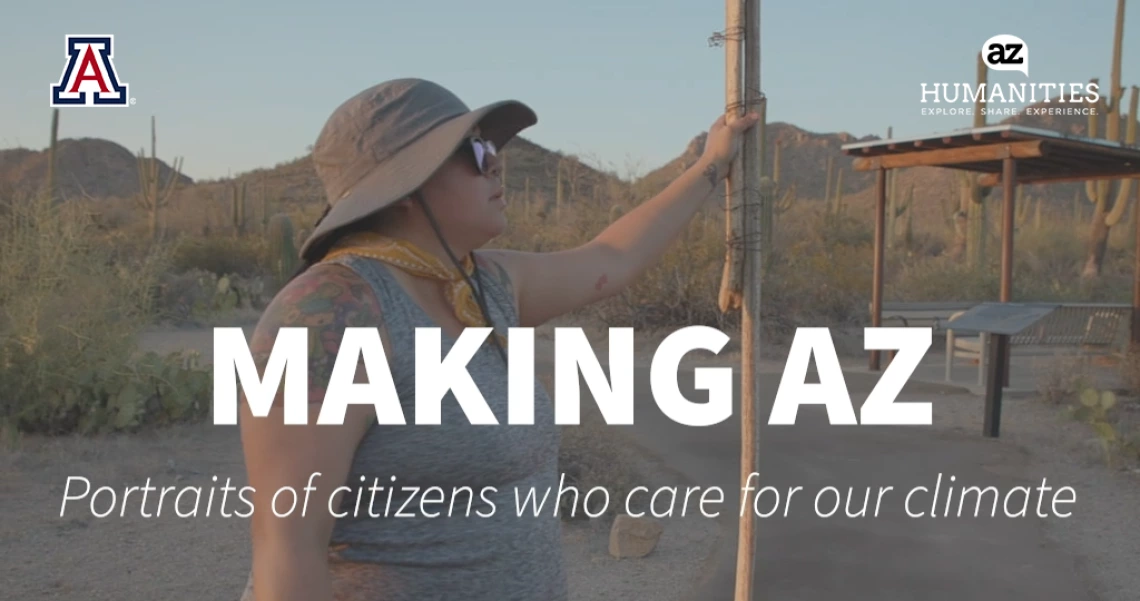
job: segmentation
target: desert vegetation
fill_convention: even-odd
[[[192,355],[141,354],[135,343],[141,330],[159,323],[204,325],[232,309],[257,310],[265,306],[296,266],[296,248],[322,209],[322,198],[307,158],[223,180],[194,182],[180,173],[182,161],[163,162],[158,153],[156,122],[152,119],[151,152],[139,150],[131,170],[137,179],[131,194],[96,195],[69,182],[92,179],[61,169],[58,111],[41,167],[27,170],[0,197],[0,415],[5,435],[120,432],[206,416],[211,378]],[[853,172],[837,147],[851,136],[810,134],[784,124],[768,124],[770,151],[762,195],[767,199],[761,246],[764,257],[763,319],[767,340],[778,344],[800,325],[861,326],[867,323],[872,278],[872,191],[867,173]],[[1091,185],[1021,186],[1017,199],[1014,299],[1126,303],[1130,301],[1136,231],[1136,215],[1140,186],[1117,183]],[[886,300],[995,300],[998,296],[1000,205],[987,201],[974,180],[926,167],[895,173],[888,182]],[[511,229],[494,245],[543,252],[581,244],[663,187],[698,156],[703,139],[699,136],[679,159],[645,175],[589,164],[577,157],[545,150],[521,138],[504,152]],[[726,255],[724,195],[719,191],[655,267],[630,289],[573,317],[610,326],[631,326],[642,330],[702,324],[735,331],[739,313],[719,310],[718,295]],[[1110,117],[1107,130],[1126,129],[1126,142],[1135,143],[1137,90],[1133,88],[1128,118]],[[1119,111],[1121,94],[1117,83],[1111,108]],[[1075,388],[1069,400],[1092,399]]]

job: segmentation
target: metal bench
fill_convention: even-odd
[[[934,332],[942,332],[952,316],[960,312],[975,306],[980,303],[968,301],[928,301],[926,302],[883,302],[881,312],[881,325],[885,327],[929,327]],[[887,350],[886,355],[888,361],[893,360],[897,351]],[[869,303],[868,308],[872,316],[874,312],[873,303]]]
[[[883,303],[881,315],[883,326],[900,325],[906,327],[929,327],[936,331],[942,331],[953,315],[977,305],[980,302],[962,301],[934,302],[895,302]],[[869,310],[873,311],[873,307],[869,305]]]
[[[1131,306],[1126,304],[1074,303],[1059,303],[1059,306],[1042,319],[1010,337],[1009,344],[1025,347],[1041,346],[1046,347],[1068,346],[1075,347],[1081,353],[1090,350],[1111,350],[1127,343],[1131,318]],[[952,323],[966,311],[957,311],[947,321],[945,372],[945,381],[952,381],[952,368],[956,359],[978,360],[978,386],[984,385],[986,358],[988,343],[987,334],[964,336],[955,333]]]
[[[986,332],[975,336],[964,336],[956,334],[952,326],[953,320],[963,315],[966,311],[958,311],[950,317],[946,336],[945,369],[945,380],[949,382],[953,381],[952,374],[952,368],[956,358],[961,358],[973,360],[977,360],[978,367],[977,382],[979,386],[984,385],[986,359],[985,354],[988,341]]]

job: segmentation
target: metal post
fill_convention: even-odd
[[[999,436],[1000,430],[1003,384],[1007,377],[1007,363],[1000,359],[1008,352],[1008,335],[995,333],[982,337],[989,339],[990,350],[986,381],[986,397],[984,413],[983,436],[995,438]]]
[[[1015,205],[1017,182],[1017,169],[1016,160],[1012,157],[1007,156],[1003,161],[1003,172],[1002,177],[1003,193],[1000,301],[1004,303],[1012,301],[1012,283],[1014,239]],[[991,354],[992,360],[1004,362],[1004,367],[1001,373],[1001,386],[1009,387],[1011,355],[1007,336],[1000,336],[1006,340],[999,341],[995,350],[1000,349],[1000,354]]]
[[[1140,182],[1136,182],[1136,197],[1133,207],[1135,233],[1134,234],[1134,272],[1131,329],[1131,348],[1133,352],[1140,352]]]
[[[881,167],[877,170],[876,189],[876,203],[875,210],[872,309],[871,321],[872,327],[880,327],[882,314],[883,279],[884,263],[886,196],[886,169]],[[870,350],[870,371],[881,371],[880,350]]]

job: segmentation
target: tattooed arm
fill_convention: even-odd
[[[268,417],[253,417],[246,401],[242,398],[240,427],[249,485],[254,487],[253,502],[255,507],[251,522],[253,549],[252,583],[258,599],[331,601],[333,597],[327,562],[328,545],[334,521],[326,503],[336,487],[345,483],[356,447],[375,414],[371,406],[349,405],[343,425],[315,425],[345,327],[380,325],[380,308],[367,285],[345,268],[335,265],[317,265],[288,284],[267,308],[251,339],[251,350],[260,375],[264,372],[279,327],[305,327],[309,329],[308,393],[309,425],[283,425],[283,392],[279,390]],[[272,504],[274,492],[288,485],[302,494],[313,473],[317,472],[304,517],[300,494],[296,511],[288,517],[275,517]],[[284,512],[292,501],[288,495],[278,497],[278,509]],[[358,366],[356,381],[366,381],[362,364]],[[382,337],[386,351],[391,351],[386,337]],[[338,493],[332,505],[335,509],[342,493]]]
[[[482,252],[504,266],[515,285],[520,322],[523,327],[532,327],[618,293],[637,279],[656,263],[726,176],[728,168],[738,151],[742,132],[756,122],[758,115],[754,114],[726,124],[722,115],[711,127],[702,156],[660,193],[619,218],[588,243],[573,249],[547,253],[534,253],[500,250]]]

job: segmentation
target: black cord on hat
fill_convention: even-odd
[[[494,329],[494,322],[491,318],[486,303],[480,269],[477,262],[472,259],[473,270],[478,286],[474,285],[457,258],[444,239],[441,229],[430,209],[417,190],[413,195],[423,209],[440,242],[454,265],[474,292],[477,303],[486,322]],[[508,363],[506,354],[497,336],[492,333],[491,339],[504,363]]]
[[[477,285],[473,283],[444,238],[440,226],[418,190],[410,195],[417,200],[424,211],[433,229],[453,264],[474,292],[475,299],[485,320],[494,330],[494,322],[491,318],[486,302],[484,288],[478,263],[473,260],[473,271]],[[305,259],[291,277],[290,281],[303,273],[326,254],[335,237],[330,235],[316,245],[309,254],[311,258]],[[497,336],[491,335],[492,341],[504,363],[508,363],[506,354]],[[312,228],[315,230],[331,210],[331,205],[326,205],[325,209],[315,222]],[[500,311],[504,309],[499,305]]]

